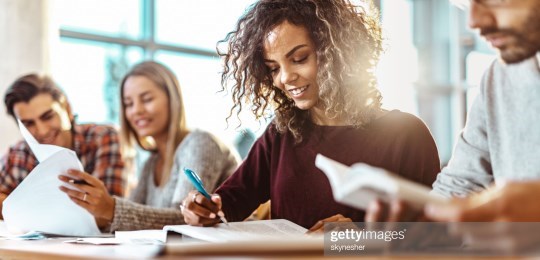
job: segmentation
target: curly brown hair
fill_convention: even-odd
[[[234,104],[230,112],[228,119],[236,112],[237,117],[242,109],[242,102],[251,105],[251,110],[257,119],[271,117],[270,108],[272,108],[275,115],[273,122],[280,133],[290,131],[297,142],[301,142],[303,130],[310,119],[309,111],[298,109],[292,100],[282,91],[274,86],[271,74],[264,62],[263,46],[266,35],[278,25],[285,21],[295,25],[305,27],[315,45],[318,64],[317,80],[320,88],[319,99],[325,110],[326,115],[331,118],[343,118],[347,124],[361,128],[371,121],[380,110],[382,97],[377,88],[374,68],[382,51],[382,40],[378,14],[375,10],[371,0],[363,0],[364,6],[353,5],[349,0],[262,0],[251,5],[237,23],[236,29],[228,33],[226,37],[218,43],[217,51],[224,61],[224,68],[221,81],[223,90],[228,90],[228,82],[232,80],[231,92]],[[227,43],[227,52],[222,52],[218,47],[223,43]]]

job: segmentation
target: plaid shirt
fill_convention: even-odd
[[[74,125],[73,148],[81,162],[85,172],[90,173],[102,181],[111,195],[123,196],[124,192],[124,179],[122,174],[124,165],[121,157],[118,133],[114,128],[101,125],[85,124],[83,125]],[[25,141],[21,141],[16,144],[11,146],[7,154],[0,159],[0,192],[8,194],[12,192],[23,180],[38,164],[37,159]]]

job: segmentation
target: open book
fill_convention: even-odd
[[[315,162],[316,166],[326,174],[330,182],[335,200],[349,206],[361,209],[366,209],[369,203],[374,200],[378,199],[384,202],[389,202],[393,198],[398,198],[407,202],[414,207],[420,209],[427,203],[445,203],[447,199],[439,195],[431,193],[429,188],[417,183],[410,181],[388,171],[362,163],[358,163],[349,167],[322,155],[318,154]]]
[[[306,235],[306,229],[290,221],[283,219],[275,219],[273,220],[245,221],[246,222],[231,222],[227,225],[222,223],[216,225],[212,227],[198,227],[186,225],[175,225],[165,226],[164,230],[175,232],[199,240],[195,242],[182,241],[181,243],[169,243],[169,237],[167,238],[166,253],[181,254],[193,254],[202,253],[209,254],[216,253],[223,254],[252,253],[279,252],[314,251],[323,252],[323,240],[322,236],[310,236]]]
[[[306,229],[290,221],[283,219],[276,219],[272,220],[266,220],[239,222],[232,222],[228,224],[221,223],[211,227],[201,227],[186,225],[173,225],[165,226],[164,230],[176,232],[197,239],[210,242],[246,241],[251,240],[266,240],[290,238],[301,237],[305,236]]]

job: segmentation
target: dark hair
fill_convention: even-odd
[[[4,97],[4,101],[7,113],[15,119],[14,108],[15,104],[21,102],[28,102],[37,95],[45,93],[51,95],[54,100],[63,103],[67,102],[65,94],[55,83],[49,76],[42,76],[35,74],[29,74],[19,78],[9,86]]]
[[[271,107],[276,117],[273,122],[279,132],[290,131],[299,143],[302,139],[302,130],[309,119],[309,111],[304,111],[296,107],[294,101],[279,89],[273,86],[273,80],[269,70],[264,63],[263,43],[267,33],[286,20],[297,26],[304,26],[315,45],[318,64],[319,101],[324,105],[326,115],[332,118],[343,117],[350,126],[361,127],[369,123],[381,106],[381,98],[373,70],[382,51],[382,40],[378,14],[371,0],[363,0],[364,6],[355,6],[347,0],[260,0],[248,8],[247,12],[239,19],[235,30],[229,33],[226,38],[218,43],[217,53],[224,58],[224,70],[222,74],[222,82],[223,90],[227,90],[227,85],[231,79],[231,90],[234,104],[230,112],[229,119],[234,112],[238,115],[242,108],[242,103],[246,101],[256,118],[268,118],[273,113],[268,113]],[[227,51],[222,53],[219,48],[221,43],[227,43]]]

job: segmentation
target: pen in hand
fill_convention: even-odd
[[[72,184],[77,184],[90,185],[84,180],[80,180],[70,179],[68,182]]]
[[[211,195],[206,191],[200,178],[195,172],[187,168],[184,168],[184,172],[186,175],[188,179],[194,186],[197,190],[200,193],[205,197],[211,201]],[[228,221],[226,220],[224,216],[220,216],[218,215],[221,221],[227,225],[228,225]]]

